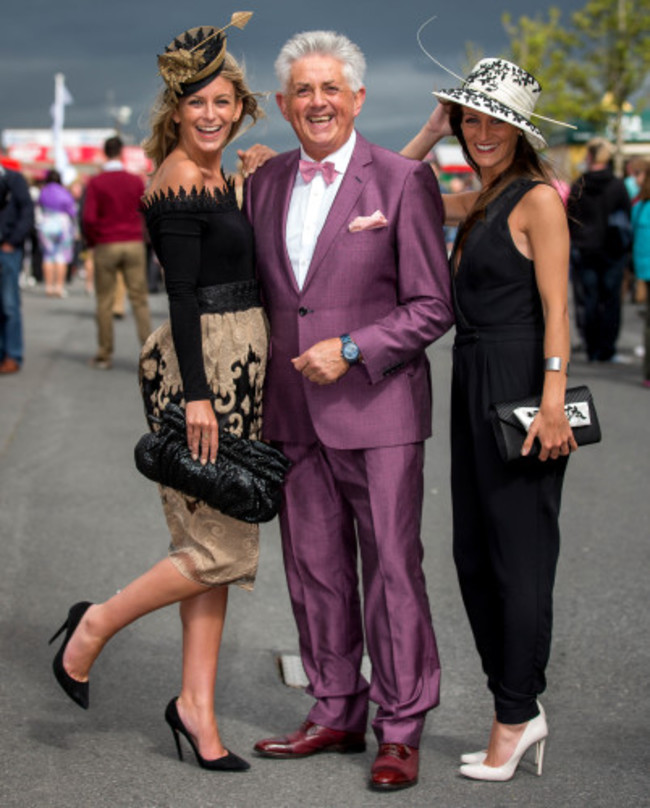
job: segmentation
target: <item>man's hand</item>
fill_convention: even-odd
[[[237,154],[241,162],[241,166],[242,173],[245,178],[251,175],[266,162],[278,153],[263,144],[256,144],[245,150],[238,150]]]
[[[0,247],[0,250],[5,253],[11,253],[15,251],[15,249],[11,244],[7,242],[3,242]]]
[[[350,366],[341,355],[341,338],[331,338],[317,343],[298,357],[291,360],[295,369],[301,373],[310,381],[316,384],[323,385],[331,384],[337,381],[349,370]]]

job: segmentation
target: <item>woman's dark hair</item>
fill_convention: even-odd
[[[59,172],[54,169],[50,169],[47,173],[45,179],[45,183],[54,183],[61,184],[61,176]]]
[[[461,247],[475,222],[484,216],[487,207],[515,178],[524,177],[534,179],[540,179],[547,182],[551,181],[550,173],[539,156],[522,131],[521,136],[517,138],[517,142],[514,159],[510,165],[488,185],[483,187],[471,212],[459,227],[458,246]],[[480,178],[481,174],[480,168],[472,158],[470,154],[462,132],[463,107],[459,104],[452,104],[449,116],[452,131],[460,143],[465,159]]]
[[[644,160],[642,169],[643,177],[640,184],[639,193],[639,198],[645,201],[650,200],[650,161]]]

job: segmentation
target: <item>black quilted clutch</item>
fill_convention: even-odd
[[[491,405],[490,417],[499,450],[504,462],[521,458],[521,450],[529,425],[539,409],[541,395]],[[585,445],[599,442],[601,438],[601,431],[592,395],[588,387],[584,385],[567,389],[565,396],[565,412],[572,428],[577,445]],[[535,441],[528,457],[539,454],[539,442]]]
[[[185,416],[183,410],[175,404],[168,404],[161,419],[151,419],[160,424],[159,430],[142,435],[134,450],[136,468],[147,478],[205,502],[212,507],[236,519],[251,523],[267,522],[274,518],[280,506],[282,485],[291,463],[281,451],[261,441],[238,438],[227,432],[220,430],[217,462],[204,465],[192,459],[187,443]]]

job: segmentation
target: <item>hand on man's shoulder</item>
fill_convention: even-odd
[[[237,153],[241,163],[241,170],[244,178],[248,178],[267,162],[279,154],[266,145],[257,143],[245,150],[239,149]]]

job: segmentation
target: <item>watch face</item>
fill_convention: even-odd
[[[357,345],[352,342],[346,342],[342,347],[342,354],[345,359],[349,362],[354,362],[358,359],[359,355],[359,349]]]

